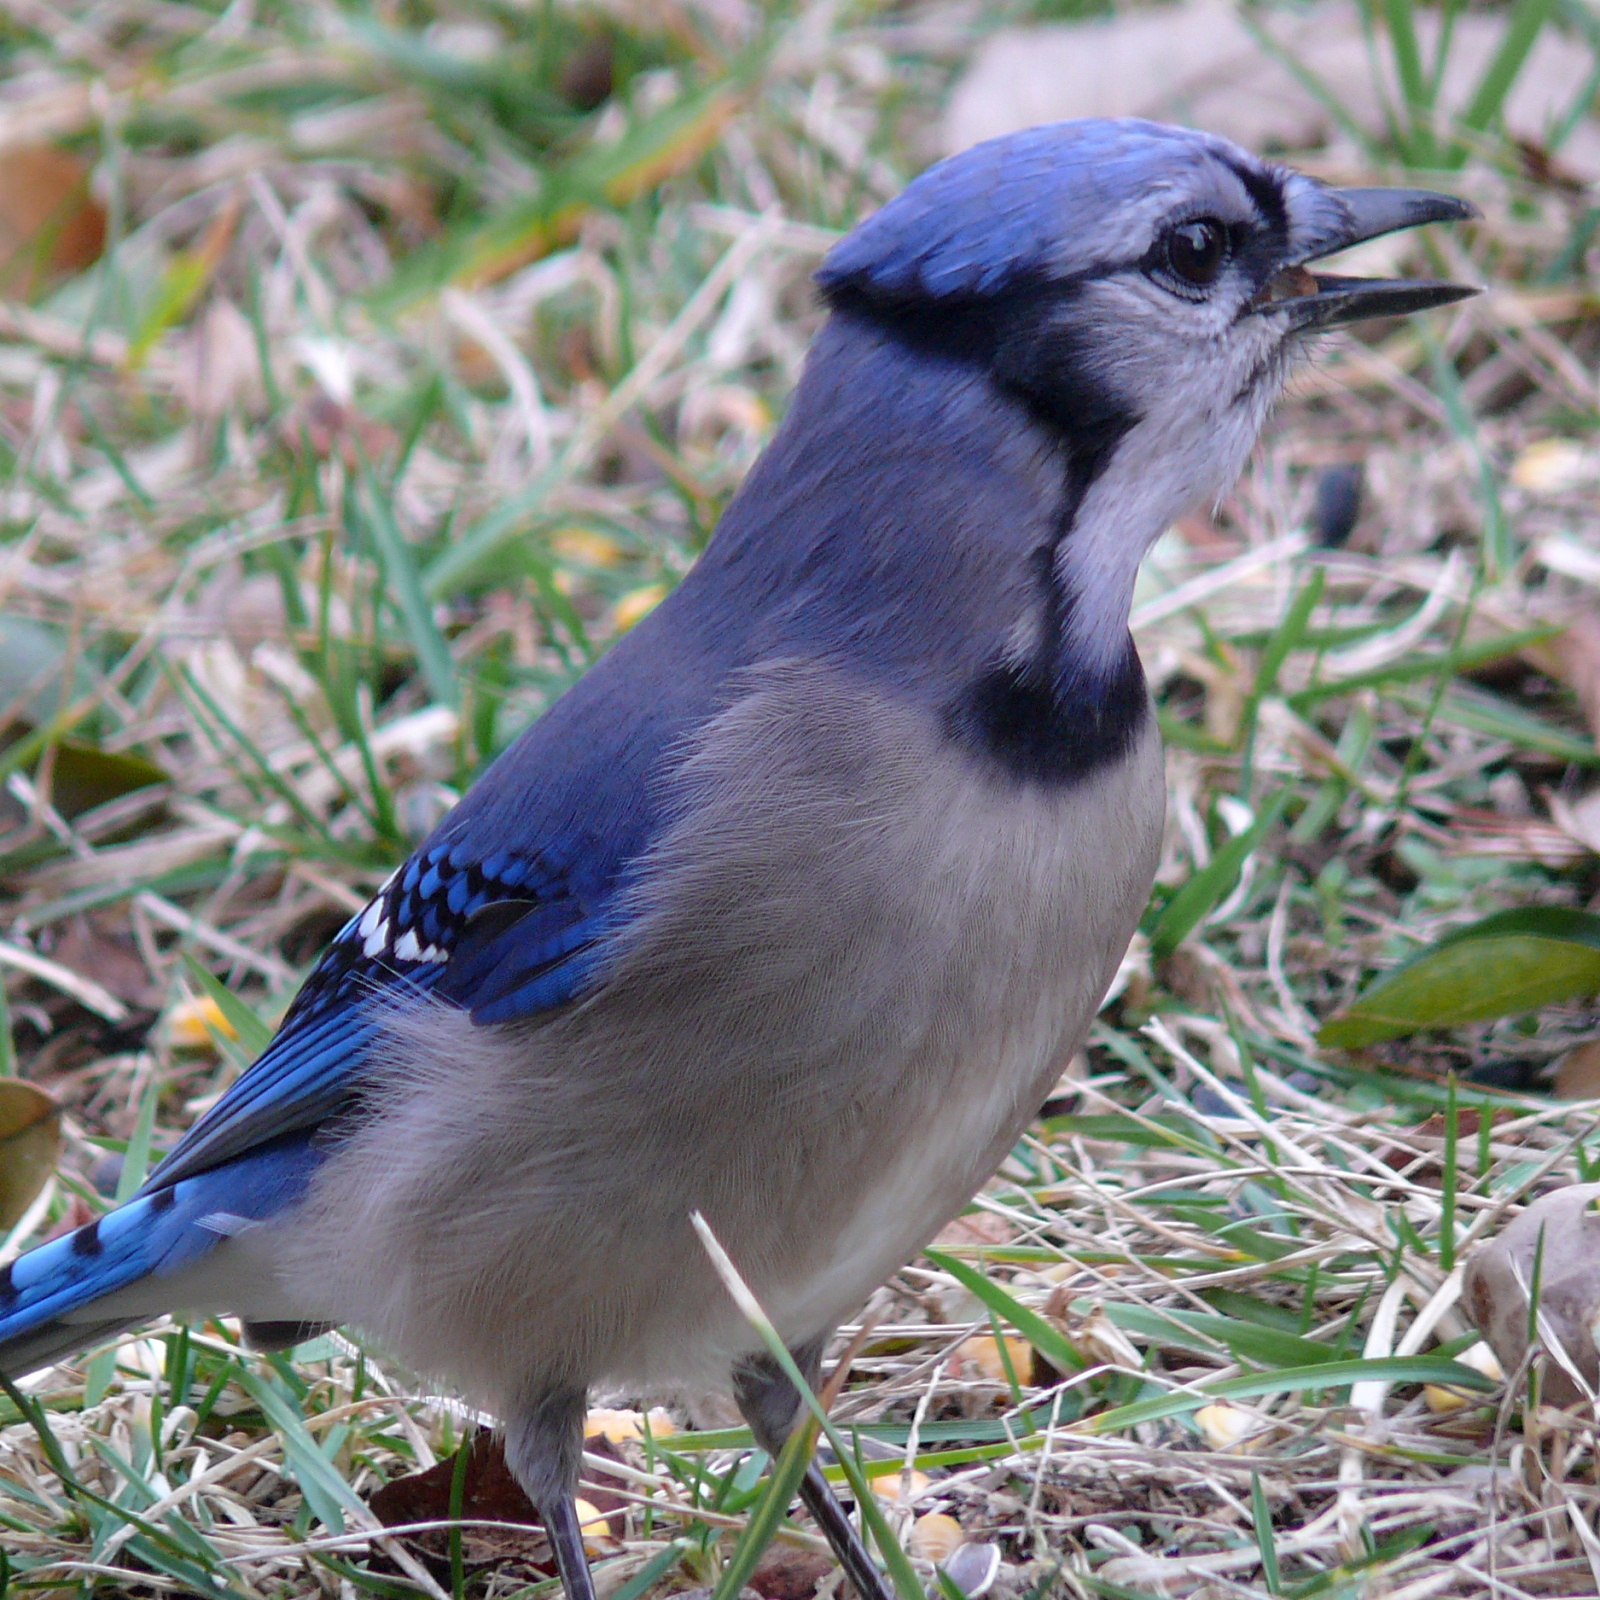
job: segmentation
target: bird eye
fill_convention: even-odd
[[[1166,241],[1166,265],[1174,277],[1189,285],[1203,288],[1213,283],[1221,272],[1228,255],[1228,237],[1224,224],[1213,218],[1200,218],[1180,225],[1169,232]]]

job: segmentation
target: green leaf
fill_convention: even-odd
[[[58,811],[70,820],[95,807],[139,790],[168,783],[168,774],[155,763],[129,752],[108,752],[80,740],[57,740],[55,757],[51,777],[50,799]]]
[[[1272,798],[1249,827],[1222,846],[1208,865],[1185,881],[1163,908],[1150,935],[1152,955],[1158,960],[1165,959],[1233,888],[1249,855],[1279,818],[1291,794],[1287,785]]]
[[[1425,1029],[1449,1027],[1507,1016],[1600,992],[1600,916],[1564,908],[1532,907],[1496,914],[1445,938],[1375,984],[1320,1029],[1318,1042],[1332,1047],[1355,1048]]]
[[[25,1214],[57,1166],[61,1145],[61,1110],[53,1098],[39,1087],[15,1078],[0,1080],[0,1231],[9,1231]]]
[[[1000,1318],[1012,1326],[1060,1372],[1081,1371],[1086,1364],[1082,1356],[1064,1334],[1040,1314],[1023,1305],[1004,1289],[967,1264],[941,1252],[929,1250],[924,1252],[925,1258],[940,1270],[949,1273]]]

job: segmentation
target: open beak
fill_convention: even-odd
[[[1461,199],[1426,191],[1388,188],[1350,188],[1324,191],[1339,219],[1317,240],[1312,254],[1280,270],[1252,301],[1251,311],[1284,316],[1293,331],[1310,331],[1371,318],[1400,316],[1452,303],[1480,292],[1476,287],[1440,281],[1409,279],[1365,279],[1310,273],[1303,260],[1317,260],[1377,236],[1428,223],[1465,220],[1480,215],[1475,207]]]

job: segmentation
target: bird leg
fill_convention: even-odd
[[[506,1423],[505,1454],[508,1467],[538,1511],[554,1554],[567,1600],[596,1600],[574,1501],[582,1445],[587,1396],[582,1388],[549,1391],[521,1407]]]
[[[573,1495],[567,1492],[539,1505],[547,1536],[554,1552],[567,1600],[596,1600],[592,1577],[585,1552]]]
[[[801,1398],[785,1373],[771,1357],[763,1353],[743,1360],[733,1374],[734,1395],[741,1412],[749,1424],[758,1444],[775,1459],[799,1417]],[[798,1490],[802,1501],[827,1540],[861,1600],[896,1600],[819,1466],[812,1461]],[[822,1354],[828,1335],[791,1351],[797,1366],[814,1391],[819,1387]]]

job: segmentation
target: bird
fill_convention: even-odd
[[[594,1600],[574,1500],[589,1389],[730,1389],[761,1447],[776,1452],[796,1425],[801,1396],[728,1294],[690,1222],[701,1215],[811,1383],[835,1329],[965,1206],[1011,1149],[1083,1041],[1146,904],[1158,862],[1165,799],[1162,742],[1128,619],[1139,562],[1166,527],[1232,485],[1299,354],[1328,327],[1441,307],[1477,291],[1456,283],[1315,274],[1312,263],[1382,233],[1477,215],[1462,199],[1415,189],[1332,187],[1206,132],[1131,120],[1084,120],[1027,128],[936,163],[831,247],[814,277],[825,311],[785,417],[683,580],[511,745],[324,951],[264,1052],[177,1142],[130,1201],[0,1269],[0,1370],[16,1378],[172,1310],[237,1314],[254,1347],[286,1349],[319,1328],[350,1325],[498,1417],[509,1467],[543,1518],[568,1600]],[[863,1600],[891,1600],[885,1579],[814,1462],[799,1492]]]

